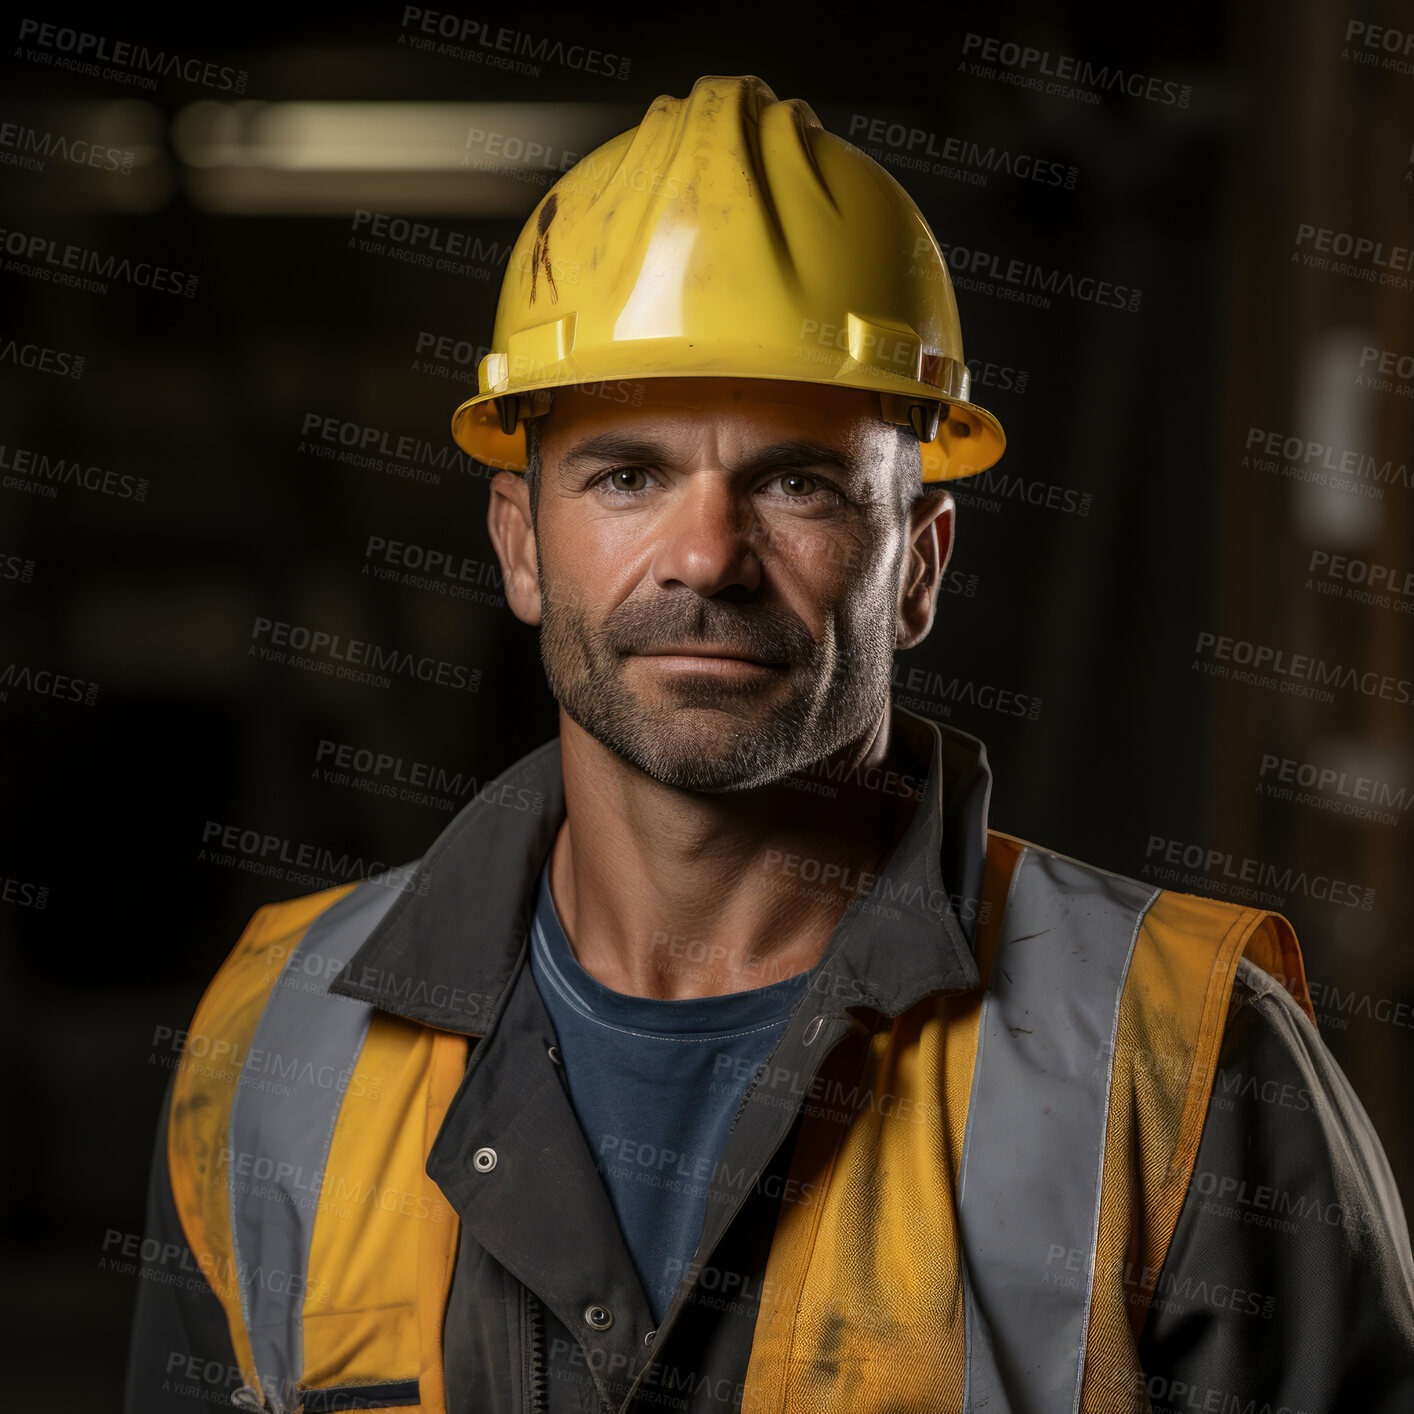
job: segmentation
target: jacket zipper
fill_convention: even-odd
[[[527,1288],[523,1288],[528,1322],[527,1341],[528,1370],[527,1389],[528,1401],[527,1406],[528,1414],[547,1414],[546,1386],[547,1378],[544,1365],[544,1328],[540,1304],[535,1294]]]

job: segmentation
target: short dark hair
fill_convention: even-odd
[[[537,512],[542,468],[540,448],[543,417],[525,418],[522,423],[526,448],[527,461],[524,476],[529,492],[532,523],[535,523]]]

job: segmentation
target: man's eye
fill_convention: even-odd
[[[643,467],[625,466],[612,469],[598,478],[599,484],[611,490],[626,494],[632,494],[644,490],[651,481],[648,472]]]
[[[802,500],[815,499],[819,494],[831,492],[832,488],[822,481],[802,473],[781,473],[765,484],[769,486],[780,485],[785,498]]]

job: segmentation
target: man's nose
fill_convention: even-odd
[[[652,564],[655,583],[669,590],[683,585],[705,598],[735,586],[753,592],[760,586],[762,567],[759,551],[765,534],[749,494],[732,487],[726,477],[701,471],[686,479],[681,488],[669,497],[653,527],[655,542]]]

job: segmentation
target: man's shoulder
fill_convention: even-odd
[[[1311,1018],[1276,978],[1245,960],[1238,965],[1200,1143],[1139,1348],[1152,1388],[1206,1387],[1229,1390],[1237,1403],[1259,1394],[1270,1402],[1260,1407],[1406,1409],[1414,1395],[1414,1268],[1399,1190],[1373,1123]]]
[[[1268,1111],[1251,1106],[1272,1106],[1314,1118],[1340,1148],[1347,1148],[1373,1130],[1355,1092],[1310,1016],[1275,976],[1244,958],[1236,967],[1213,1094],[1221,1112],[1247,1112],[1247,1120],[1236,1127],[1247,1133],[1250,1123]]]
[[[254,911],[209,983],[198,1010],[211,1025],[222,1017],[264,1008],[276,991],[294,989],[307,996],[347,1004],[326,990],[356,950],[379,923],[400,893],[414,886],[416,861],[357,880],[262,904]]]
[[[396,898],[413,869],[412,865],[259,907],[208,985],[187,1028],[173,1082],[171,1152],[192,1161],[212,1143],[212,1126],[221,1131],[244,1095],[243,1113],[253,1125],[264,1115],[299,1114],[308,1109],[310,1094],[318,1106],[361,1050],[374,1022],[375,1007],[334,993],[329,987]],[[392,1043],[387,1037],[406,1029],[406,1023],[386,1018],[377,1026],[386,1050],[398,1051],[409,1043],[409,1036]]]
[[[1012,870],[1025,852],[1060,860],[1094,880],[1115,879],[1148,899],[1144,917],[1151,955],[1166,972],[1176,966],[1185,947],[1206,964],[1199,989],[1207,995],[1217,979],[1230,978],[1204,1137],[1210,1159],[1220,1155],[1215,1168],[1237,1169],[1239,1153],[1251,1153],[1255,1133],[1290,1152],[1344,1157],[1347,1177],[1353,1167],[1362,1186],[1376,1191],[1383,1207],[1398,1211],[1397,1198],[1392,1204],[1388,1169],[1372,1125],[1351,1084],[1322,1038],[1312,1011],[1295,934],[1286,918],[1272,910],[1232,900],[1181,892],[1079,860],[1037,843],[991,830],[988,845]],[[1198,951],[1189,946],[1200,935],[1208,942]]]
[[[1138,874],[1130,874],[1071,855],[1045,844],[988,827],[988,859],[1009,876],[1026,853],[1056,862],[1099,883],[1107,880],[1145,897],[1148,912],[1162,902],[1162,917],[1172,919],[1176,926],[1211,926],[1216,920],[1226,920],[1229,924],[1252,923],[1265,918],[1278,919],[1289,929],[1285,919],[1272,910],[1235,900],[1204,894],[1191,893],[1167,887],[1160,876],[1146,877],[1147,869]]]
[[[1293,1044],[1307,1045],[1311,1040],[1320,1041],[1319,1031],[1308,1014],[1278,978],[1244,957],[1237,964],[1228,1010],[1228,1028],[1232,1027],[1240,1015],[1246,1027],[1284,1036]]]
[[[1275,1242],[1275,1250],[1328,1243],[1340,1249],[1342,1262],[1369,1262],[1407,1292],[1411,1276],[1409,1240],[1399,1191],[1375,1127],[1355,1090],[1309,1014],[1275,976],[1244,959],[1237,965],[1198,1154],[1184,1207],[1185,1227],[1199,1227],[1221,1246],[1235,1225]]]
[[[282,943],[288,946],[299,939],[315,919],[364,881],[328,886],[318,890],[264,903],[256,908],[232,948],[231,956],[239,955],[243,947],[271,948]]]
[[[1181,981],[1183,994],[1199,1005],[1212,995],[1227,1000],[1223,1033],[1245,1009],[1250,1011],[1248,1026],[1282,1026],[1295,1038],[1295,1018],[1300,1015],[1311,1038],[1320,1046],[1299,943],[1293,926],[1282,914],[1258,904],[1171,889],[1160,879],[1125,874],[991,828],[988,832],[988,853],[996,904],[1000,904],[1024,857],[1035,856],[1063,882],[1061,890],[1095,888],[1106,890],[1137,913],[1140,921],[1132,941],[1131,968],[1159,976],[1158,996],[1171,997]]]

